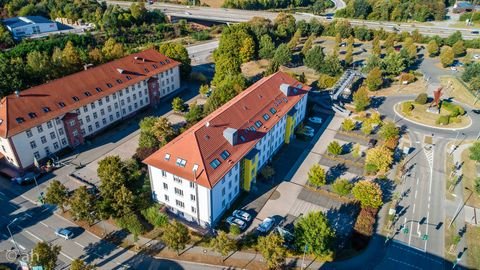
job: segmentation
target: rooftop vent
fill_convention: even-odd
[[[116,69],[117,71],[118,72],[121,74],[124,74],[125,70],[119,68]]]
[[[210,122],[208,120],[205,124],[206,127],[209,127],[210,126]]]
[[[88,70],[88,69],[93,67],[94,65],[90,63],[89,64],[85,64],[84,66],[84,70]]]
[[[145,62],[145,58],[139,57],[140,56],[135,56],[134,59],[137,60]]]
[[[15,94],[17,98],[20,97],[20,91],[16,90],[15,93]]]

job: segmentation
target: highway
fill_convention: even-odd
[[[252,17],[263,17],[272,20],[279,14],[277,12],[259,11],[232,9],[203,7],[194,6],[194,7],[156,2],[155,4],[145,6],[149,9],[159,9],[167,15],[180,19],[193,19],[209,21],[213,21],[227,23],[236,23],[249,21]],[[383,29],[389,32],[403,32],[401,31],[411,32],[417,30],[422,34],[429,36],[437,35],[443,37],[447,37],[456,31],[460,31],[465,39],[469,39],[480,38],[480,35],[471,33],[473,28],[456,28],[430,23],[421,23],[417,22],[405,23],[360,20],[356,19],[347,19],[354,26],[364,26],[371,29]],[[312,17],[324,22],[328,21],[325,16],[318,16],[306,13],[297,13],[293,16],[298,20],[304,20],[309,21]],[[124,1],[107,1],[107,4],[111,4],[118,5],[125,8],[129,8],[132,2]],[[335,1],[336,3],[341,1]]]

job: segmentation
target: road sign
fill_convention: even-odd
[[[408,234],[409,233],[409,229],[408,228],[404,228],[403,231],[404,234]]]
[[[425,233],[422,237],[422,240],[428,240],[428,237],[430,237],[426,234]]]

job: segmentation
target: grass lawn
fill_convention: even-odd
[[[450,249],[454,241],[455,236],[458,234],[458,230],[455,226],[455,224],[454,224],[449,228],[448,229],[448,225],[451,221],[450,217],[445,220],[444,226],[445,230],[445,259],[450,261],[454,261],[457,255],[457,251],[456,248],[453,248],[453,252],[451,253],[450,254]]]
[[[438,114],[427,112],[427,108],[429,107],[429,103],[423,105],[419,104],[413,103],[414,109],[406,114],[402,110],[402,103],[396,106],[397,112],[407,119],[420,123],[432,126],[439,127],[457,128],[464,127],[470,124],[471,119],[467,116],[460,116],[461,121],[458,123],[452,122],[447,125],[440,125],[436,123],[436,122],[440,115],[448,115],[451,113],[445,109],[441,109],[440,114]]]
[[[369,92],[369,95],[382,96],[393,96],[397,95],[416,94],[424,93],[426,88],[424,83],[422,79],[416,79],[418,80],[414,82],[407,85],[402,85],[398,83],[394,83],[390,86],[386,88],[383,88],[377,91]]]
[[[480,100],[478,100],[475,104],[476,98],[470,91],[469,91],[464,83],[464,82],[457,78],[452,76],[442,76],[441,78],[440,76],[441,84],[444,85],[448,85],[451,80],[453,86],[448,89],[444,88],[446,89],[449,96],[454,98],[454,100],[467,104],[473,107],[480,108]]]
[[[467,226],[466,237],[467,245],[468,249],[466,253],[468,266],[472,267],[474,269],[480,269],[480,227],[477,227],[469,225]]]
[[[445,167],[445,176],[447,181],[446,182],[446,191],[445,195],[448,200],[454,200],[454,196],[452,196],[453,188],[451,192],[450,190],[451,186],[454,184],[455,180],[456,179],[450,178],[451,173],[453,169],[454,164],[453,163],[453,159],[452,155],[448,155],[446,156]],[[450,149],[450,147],[451,143],[448,143],[446,149]]]
[[[464,163],[462,168],[463,176],[462,183],[463,181],[463,186],[469,188],[470,190],[474,190],[474,181],[477,177],[477,170],[475,162],[469,158],[470,152],[468,149],[465,149],[462,154],[462,160]],[[475,193],[470,198],[466,204],[473,207],[480,208],[480,196]],[[467,198],[470,194],[469,190],[464,189],[464,198]]]

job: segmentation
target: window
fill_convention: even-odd
[[[192,206],[191,209],[192,209],[192,213],[196,213],[196,208]]]
[[[74,121],[73,119],[69,121],[69,124],[71,127],[75,126],[75,119]]]
[[[106,125],[107,123],[107,122],[106,118],[103,118],[102,121],[103,125]]]
[[[244,136],[242,135],[240,135],[240,138],[242,142],[245,142],[246,140]]]
[[[119,84],[123,83],[122,82],[122,80],[120,79],[116,79],[116,82]]]
[[[85,118],[87,123],[91,121],[89,114],[88,116],[87,114],[86,118]]]
[[[166,171],[162,170],[161,171],[162,177],[166,177],[167,176]]]
[[[58,105],[62,108],[66,106],[64,102],[59,102]]]
[[[174,190],[175,190],[175,194],[182,196],[183,196],[183,190],[180,189],[175,187]]]
[[[102,92],[102,89],[98,87],[96,89],[97,92]]]
[[[196,199],[195,195],[192,194],[190,195],[191,201],[195,201]]]
[[[31,148],[34,149],[37,147],[35,141],[31,141],[30,144]]]
[[[83,125],[83,120],[81,119],[79,119],[79,124],[82,125]]]
[[[37,130],[39,134],[40,133],[43,132],[43,128],[40,124],[40,126],[37,126]]]
[[[127,75],[127,77],[126,75],[127,80],[131,80],[131,77]]]
[[[93,114],[93,118],[96,119],[98,118],[98,116],[97,112],[94,112]]]
[[[221,156],[223,160],[226,160],[230,155],[230,153],[226,150],[225,150],[219,155]]]
[[[25,121],[23,117],[20,117],[16,118],[17,123],[19,123],[19,124],[24,122]]]
[[[118,109],[118,103],[114,103],[114,108],[117,109]]]
[[[86,134],[85,129],[82,128],[80,131],[81,134],[84,135]]]
[[[130,103],[131,101],[130,97],[127,97],[127,103]]]
[[[53,145],[55,150],[57,150],[59,148],[59,144],[56,142],[55,141]]]
[[[37,160],[40,159],[40,155],[38,151],[36,151],[35,153],[34,151],[34,156]]]
[[[85,94],[84,95],[88,97],[91,96],[91,93],[87,91],[83,93]]]
[[[181,167],[185,167],[186,165],[186,163],[187,161],[183,159],[179,158],[177,158],[176,163],[177,166]]]
[[[111,121],[115,120],[114,119],[113,115],[109,115],[109,120]]]
[[[110,105],[107,106],[107,111],[110,112],[112,111],[112,109]]]
[[[103,104],[103,103],[102,99],[99,99],[98,102],[99,106],[102,106]]]
[[[163,183],[163,186],[165,190],[168,190],[168,184],[167,183]]]
[[[110,97],[108,96],[106,96],[105,99],[107,103],[110,101]]]
[[[262,122],[260,121],[256,121],[255,124],[256,127],[259,128],[262,126]]]
[[[92,109],[95,109],[95,105],[96,104],[92,103],[90,105]]]
[[[28,138],[32,137],[33,135],[31,130],[26,130],[26,134]]]
[[[170,154],[166,153],[168,154],[165,154],[165,160],[167,160],[167,162],[170,158]]]
[[[222,208],[224,208],[226,204],[224,199],[222,202]]]
[[[222,196],[226,195],[225,194],[225,187],[223,187],[222,190]]]
[[[48,121],[47,124],[47,128],[49,129],[53,127],[53,125],[51,121]]]
[[[95,123],[95,127],[98,129],[100,126],[98,121],[96,122]]]
[[[79,98],[77,96],[73,96],[72,98],[75,102],[79,101]]]
[[[168,195],[164,195],[165,197],[165,201],[169,202],[167,201],[169,201],[169,196]]]
[[[263,116],[264,120],[267,121],[268,121],[270,117],[266,112]]]
[[[218,159],[214,159],[211,163],[210,161],[210,166],[214,169],[215,169],[221,164],[219,160]]]
[[[184,203],[182,201],[176,200],[176,205],[182,208],[184,208]]]
[[[87,106],[83,106],[83,110],[85,113],[88,112],[88,107]]]
[[[48,157],[51,153],[48,146],[44,148],[46,154]]]
[[[193,182],[189,182],[189,184],[190,188],[194,188],[195,187],[195,183]]]
[[[177,176],[173,176],[175,182],[176,182],[180,184],[182,183],[182,180]]]
[[[100,112],[102,116],[106,114],[105,113],[104,109],[101,109]]]
[[[118,112],[116,112],[116,117],[119,118],[120,118],[120,113]]]
[[[63,128],[59,128],[59,130],[58,131],[60,135],[64,135],[64,131]]]
[[[43,111],[46,113],[51,111],[49,107],[43,107]]]
[[[51,131],[50,136],[52,140],[56,138],[56,136],[54,132],[52,132]]]
[[[29,117],[32,119],[37,117],[37,114],[33,112],[29,112],[31,113],[28,113]]]
[[[62,145],[67,145],[67,142],[65,138],[64,137],[61,141]]]
[[[76,130],[75,129],[72,133],[73,136],[76,137],[78,136],[78,131]]]
[[[88,126],[88,131],[91,132],[93,131],[93,129],[91,125]]]
[[[276,111],[273,107],[269,109],[271,110],[268,111],[270,111],[272,115],[276,113]]]
[[[151,65],[154,67],[155,70],[158,66],[155,64]]]

